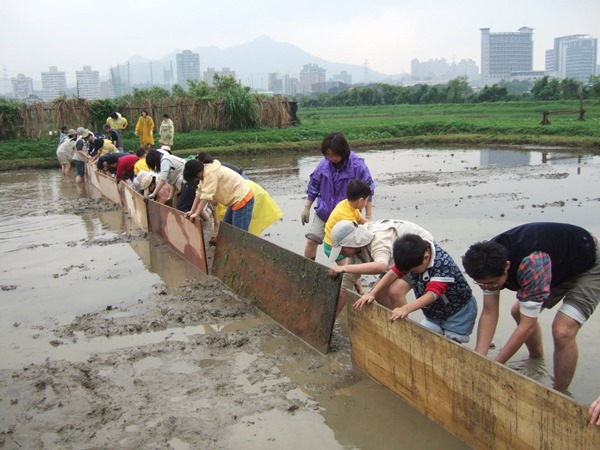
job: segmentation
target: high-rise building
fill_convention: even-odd
[[[42,96],[44,101],[47,102],[51,101],[67,93],[66,73],[58,71],[56,66],[50,66],[48,72],[41,72],[42,90]]]
[[[176,55],[177,77],[177,83],[186,90],[188,85],[187,81],[190,80],[200,81],[200,65],[199,54],[195,53],[190,50],[184,50],[183,52]]]
[[[334,74],[332,77],[332,81],[337,81],[348,85],[352,84],[352,75],[347,72],[349,71],[343,70],[338,74]]]
[[[27,77],[23,74],[19,73],[16,78],[11,78],[11,81],[13,97],[18,100],[25,100],[29,98],[33,93],[33,78]]]
[[[83,66],[83,71],[76,71],[76,81],[77,85],[76,90],[76,96],[90,100],[100,99],[100,88],[99,71],[95,71],[91,70],[91,66]]]
[[[462,60],[456,64],[456,62],[448,63],[444,57],[440,59],[430,60],[421,63],[418,59],[411,60],[411,78],[415,81],[448,81],[458,77],[465,76],[472,81],[479,81],[479,70],[476,64],[473,60]]]
[[[532,71],[533,67],[533,29],[528,27],[522,27],[516,32],[509,32],[491,33],[489,28],[481,28],[481,74],[483,85],[496,83],[502,80],[508,80],[512,72],[519,72]]]
[[[320,67],[316,64],[305,64],[299,75],[300,81],[300,89],[301,93],[309,93],[316,92],[317,86],[325,85],[326,77],[326,70]]]
[[[590,75],[596,75],[597,55],[597,39],[589,35],[578,34],[554,38],[554,48],[546,51],[546,72],[550,75],[562,78],[572,78],[582,82],[588,82]]]

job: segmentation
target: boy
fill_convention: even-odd
[[[138,158],[138,160],[134,166],[134,175],[137,175],[141,170],[149,172],[151,171],[146,162],[146,157],[147,153],[145,149],[146,148],[141,147],[136,151],[136,155]]]
[[[405,234],[396,240],[393,247],[394,265],[374,288],[370,294],[362,297],[353,305],[355,309],[360,309],[366,303],[372,303],[380,290],[387,289],[398,297],[397,302],[405,304],[392,310],[391,321],[405,318],[412,312],[421,309],[425,317],[420,324],[459,343],[469,342],[469,337],[473,329],[477,313],[477,306],[470,287],[457,265],[448,254],[435,243],[415,234]],[[416,299],[410,303],[406,302],[405,294],[408,290],[400,288],[393,289],[391,285],[395,283],[400,284],[407,281],[414,291]]]
[[[328,219],[325,226],[324,247],[325,254],[329,257],[332,249],[331,230],[335,224],[342,220],[349,220],[358,224],[364,224],[367,222],[362,216],[361,211],[366,205],[372,194],[369,185],[360,179],[354,179],[349,182],[347,189],[347,198],[338,203],[333,210]],[[339,255],[336,261],[344,260],[345,256]]]
[[[329,257],[332,249],[331,230],[335,224],[342,220],[349,220],[358,224],[364,224],[367,222],[361,214],[361,210],[367,206],[369,199],[372,195],[371,189],[367,183],[360,179],[354,179],[349,182],[347,189],[347,198],[338,203],[331,213],[325,225],[325,234],[323,242],[323,247],[325,254]],[[359,278],[354,285],[356,291],[360,294],[364,294],[364,290]],[[340,254],[336,259],[336,263],[341,266],[345,264],[345,256]]]

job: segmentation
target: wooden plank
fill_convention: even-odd
[[[389,322],[390,311],[375,304],[358,311],[347,307],[352,350],[352,358],[355,365],[405,400],[415,408],[475,449],[504,449],[508,450],[533,449],[600,449],[600,430],[589,424],[589,415],[587,409],[561,394],[505,366],[495,362],[432,332],[409,320]],[[349,292],[348,306],[352,304],[358,296]]]
[[[327,276],[328,268],[267,241],[221,222],[213,264],[212,273],[239,294],[255,303],[258,307],[286,329],[322,353],[328,352],[335,319],[336,307],[342,278],[333,280]]]
[[[142,195],[125,183],[120,183],[121,189],[121,196],[123,201],[123,205],[126,211],[133,219],[140,228],[145,231],[149,230],[147,211],[145,201]]]
[[[201,223],[197,220],[193,222],[185,218],[182,212],[168,206],[159,203],[155,201],[149,201],[146,205],[148,213],[148,218],[149,230],[163,241],[167,245],[204,273],[208,273],[207,263],[203,233]]]
[[[123,206],[123,204],[118,186],[113,178],[102,173],[96,170],[93,170],[95,177],[92,183],[102,194],[110,200],[119,205]],[[96,187],[95,182],[97,185]]]
[[[93,164],[89,163],[85,165],[86,175],[86,180],[88,180],[93,187],[99,191],[100,191],[100,183],[98,179],[97,172]]]

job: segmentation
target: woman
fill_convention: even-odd
[[[56,155],[58,160],[61,165],[62,174],[65,178],[69,176],[71,168],[71,161],[73,157],[75,151],[75,147],[77,138],[77,132],[73,129],[66,131],[66,139],[63,139],[59,145],[56,151]]]
[[[166,145],[172,150],[174,134],[174,125],[168,114],[164,114],[159,130],[160,137],[159,141],[159,145]]]
[[[307,189],[307,197],[301,217],[302,226],[310,222],[310,207],[316,199],[318,204],[315,208],[315,216],[309,232],[305,235],[307,239],[304,254],[306,258],[315,260],[317,252],[318,245],[322,244],[325,233],[325,225],[330,214],[339,202],[346,199],[348,183],[354,179],[362,179],[370,188],[373,194],[375,190],[375,185],[364,159],[352,152],[344,135],[338,132],[332,132],[325,137],[321,144],[321,152],[324,156],[310,177]],[[372,195],[365,206],[367,221],[372,220]]]
[[[136,125],[135,132],[136,136],[139,136],[140,140],[140,147],[147,147],[149,151],[155,143],[153,136],[153,130],[155,125],[153,120],[146,109],[142,109],[140,117]]]
[[[200,181],[196,193],[196,197],[190,211],[185,215],[192,220],[201,215],[206,205],[218,203],[222,204],[227,208],[222,221],[248,232],[254,206],[254,193],[247,180],[234,171],[221,165],[218,160],[206,159],[204,163],[195,159],[185,163],[184,176],[185,180],[190,182],[195,178]],[[218,233],[219,220],[216,211],[213,211],[213,220]]]
[[[176,156],[168,154],[164,154],[157,150],[151,150],[146,156],[146,163],[151,170],[158,173],[158,182],[153,190],[146,198],[151,199],[156,197],[166,183],[170,187],[170,194],[167,201],[170,201],[181,188],[183,181],[183,176],[185,160]]]

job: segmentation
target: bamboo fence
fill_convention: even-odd
[[[146,100],[122,106],[119,111],[130,122],[130,129],[134,126],[143,108],[148,110],[158,128],[165,112],[172,119],[178,131],[185,132],[196,130],[227,130],[227,114],[224,101],[196,100],[182,98],[178,99]],[[71,99],[58,99],[49,104],[39,102],[23,105],[18,109],[19,123],[13,124],[11,131],[3,130],[11,137],[26,137],[32,139],[38,139],[48,136],[50,132],[56,132],[64,125],[75,129],[80,126],[98,131],[102,130],[103,123],[92,123],[92,103],[85,99],[75,98]],[[291,125],[293,121],[291,102],[284,98],[271,97],[264,99],[256,98],[258,110],[258,126],[265,127],[283,128]]]

